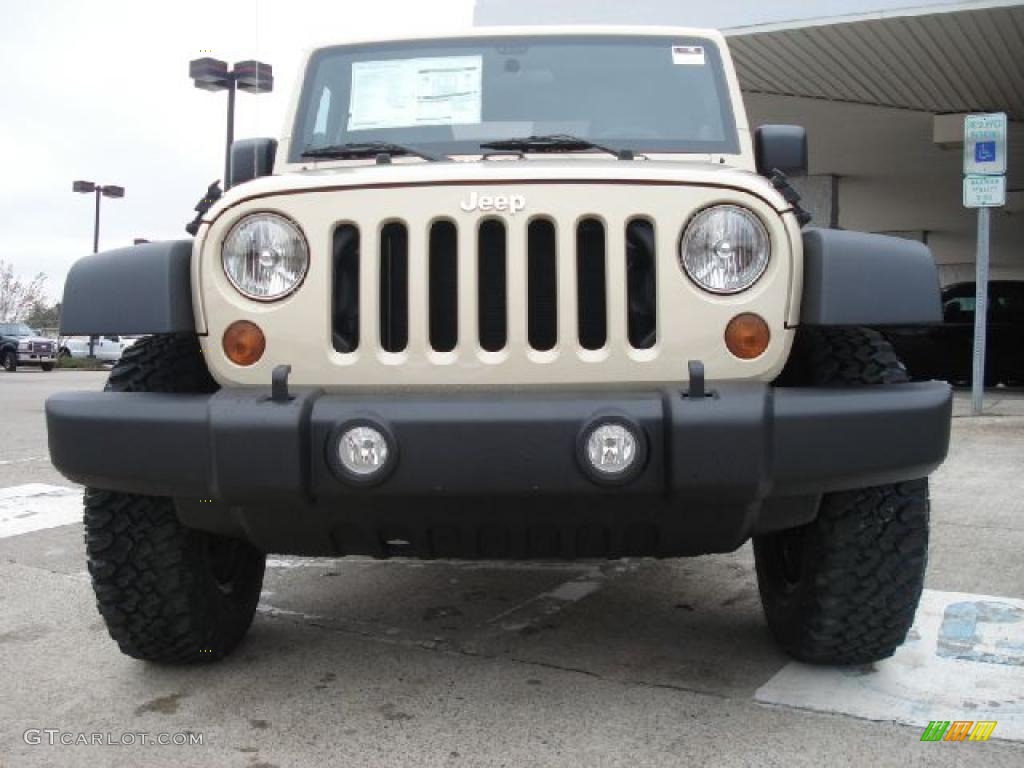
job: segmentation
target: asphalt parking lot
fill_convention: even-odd
[[[634,561],[595,564],[455,564],[271,557],[259,612],[247,641],[224,664],[181,669],[144,664],[120,655],[95,610],[85,566],[77,493],[49,464],[43,418],[45,396],[64,389],[100,389],[105,373],[25,371],[0,376],[0,701],[0,766],[88,765],[371,766],[926,765],[1023,765],[1024,753],[1024,526],[1024,393],[992,392],[984,418],[966,418],[966,395],[958,392],[951,458],[933,478],[933,528],[927,591],[910,643],[893,659],[867,669],[810,669],[791,663],[775,648],[761,615],[749,546],[732,555],[664,562]],[[121,736],[127,733],[201,733],[203,745],[56,745],[27,743],[27,729]],[[988,743],[921,743],[922,723],[955,719],[998,721]],[[950,629],[951,606],[970,606],[979,642],[953,659],[944,640]]]

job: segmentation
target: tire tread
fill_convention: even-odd
[[[266,556],[245,542],[239,542],[239,564],[228,595],[210,575],[209,543],[219,537],[187,528],[179,522],[172,499],[128,494],[87,487],[84,498],[85,543],[90,574],[99,611],[111,635],[123,653],[138,659],[162,662],[211,662],[224,657],[245,635],[251,623],[262,586]],[[128,349],[112,370],[104,390],[122,392],[212,392],[218,389],[202,358],[198,339],[191,334],[144,337]]]
[[[927,478],[903,483],[824,494],[817,518],[807,526],[754,538],[754,549],[759,588],[768,624],[782,647],[796,659],[810,663],[866,664],[891,656],[904,641],[911,626],[923,588],[928,553],[929,503]],[[784,386],[846,387],[900,384],[910,379],[890,343],[877,331],[865,328],[801,328],[790,359],[777,385]],[[799,538],[801,577],[795,585],[786,585],[780,573],[779,544],[787,537]]]

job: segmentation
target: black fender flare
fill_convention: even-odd
[[[942,321],[941,296],[937,267],[928,247],[922,243],[896,237],[837,230],[811,228],[803,232],[804,265],[800,324],[816,326],[900,326],[934,324]]]
[[[178,240],[149,243],[93,254],[78,260],[72,267],[66,279],[61,314],[60,331],[62,335],[143,334],[195,332],[190,271],[193,240]]]

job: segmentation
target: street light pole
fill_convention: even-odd
[[[271,92],[273,87],[272,66],[253,60],[249,60],[235,63],[233,69],[229,69],[227,62],[206,57],[190,61],[189,74],[196,88],[211,91],[228,90],[227,124],[223,186],[225,191],[231,187],[231,149],[234,139],[234,124],[236,91],[240,90],[255,94]]]
[[[116,185],[101,185],[94,182],[76,179],[73,183],[73,192],[95,195],[94,231],[93,236],[93,253],[98,253],[100,219],[101,197],[123,198],[125,194],[124,188]],[[89,345],[89,357],[94,358],[94,350],[95,336],[90,336]]]
[[[99,232],[100,220],[101,194],[101,187],[97,186],[95,189],[95,212],[94,227],[93,250],[93,254],[98,253]]]
[[[73,182],[73,191],[77,193],[90,194],[95,194],[94,234],[93,239],[93,253],[98,253],[100,220],[101,196],[119,199],[125,197],[125,188],[114,185],[102,185],[89,181],[78,180]]]
[[[228,189],[230,185],[231,161],[231,150],[234,140],[234,118],[235,112],[236,82],[233,76],[229,81],[227,87],[228,96],[226,141],[225,158],[224,183],[224,190]]]

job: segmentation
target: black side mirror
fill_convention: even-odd
[[[236,140],[231,147],[231,158],[229,187],[233,187],[256,178],[272,174],[276,154],[277,144],[276,139],[268,138]]]
[[[754,136],[754,146],[756,167],[759,174],[768,177],[777,170],[788,176],[802,176],[808,172],[808,150],[806,129],[800,126],[786,125],[763,125],[756,129]]]

